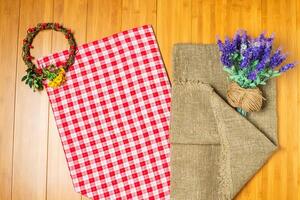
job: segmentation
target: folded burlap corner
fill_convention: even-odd
[[[225,101],[228,82],[227,77],[219,60],[219,52],[216,45],[195,45],[179,44],[174,46],[173,57],[173,74],[171,116],[171,199],[186,200],[202,200],[233,199],[252,176],[257,172],[278,147],[276,126],[277,122],[276,111],[276,85],[274,80],[269,81],[268,85],[262,88],[263,93],[267,100],[262,111],[249,114],[246,118],[241,115]]]

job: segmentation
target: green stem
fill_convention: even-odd
[[[246,117],[247,113],[247,112],[240,108],[237,108],[237,110],[242,116]]]

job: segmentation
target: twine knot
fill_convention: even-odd
[[[245,111],[248,112],[252,112],[261,110],[263,100],[265,100],[260,89],[256,87],[257,88],[244,88],[240,87],[237,83],[233,82],[229,85],[227,92],[227,97],[228,103],[232,106],[236,108],[240,108]]]

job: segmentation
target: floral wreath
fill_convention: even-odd
[[[34,90],[43,90],[44,86],[42,82],[47,81],[48,86],[55,88],[60,86],[66,81],[65,74],[68,70],[70,66],[74,63],[76,52],[77,45],[73,35],[70,30],[57,23],[40,23],[35,27],[27,29],[27,37],[23,40],[22,55],[23,59],[28,68],[26,70],[27,74],[21,79]],[[56,66],[52,64],[44,68],[39,68],[31,61],[35,58],[30,54],[30,49],[33,48],[32,44],[33,40],[38,33],[44,30],[52,30],[64,33],[66,39],[67,39],[70,46],[69,51],[69,56],[66,62],[61,66]]]

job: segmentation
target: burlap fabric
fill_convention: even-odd
[[[249,114],[246,119],[225,102],[228,82],[227,75],[223,70],[219,58],[219,52],[216,45],[190,45],[180,44],[174,46],[173,59],[173,70],[174,68],[172,91],[171,118],[171,199],[184,200],[206,200],[233,199],[245,184],[262,166],[277,148],[276,119],[276,88],[274,80],[269,81],[267,86],[262,88],[263,94],[266,99],[262,111]]]

